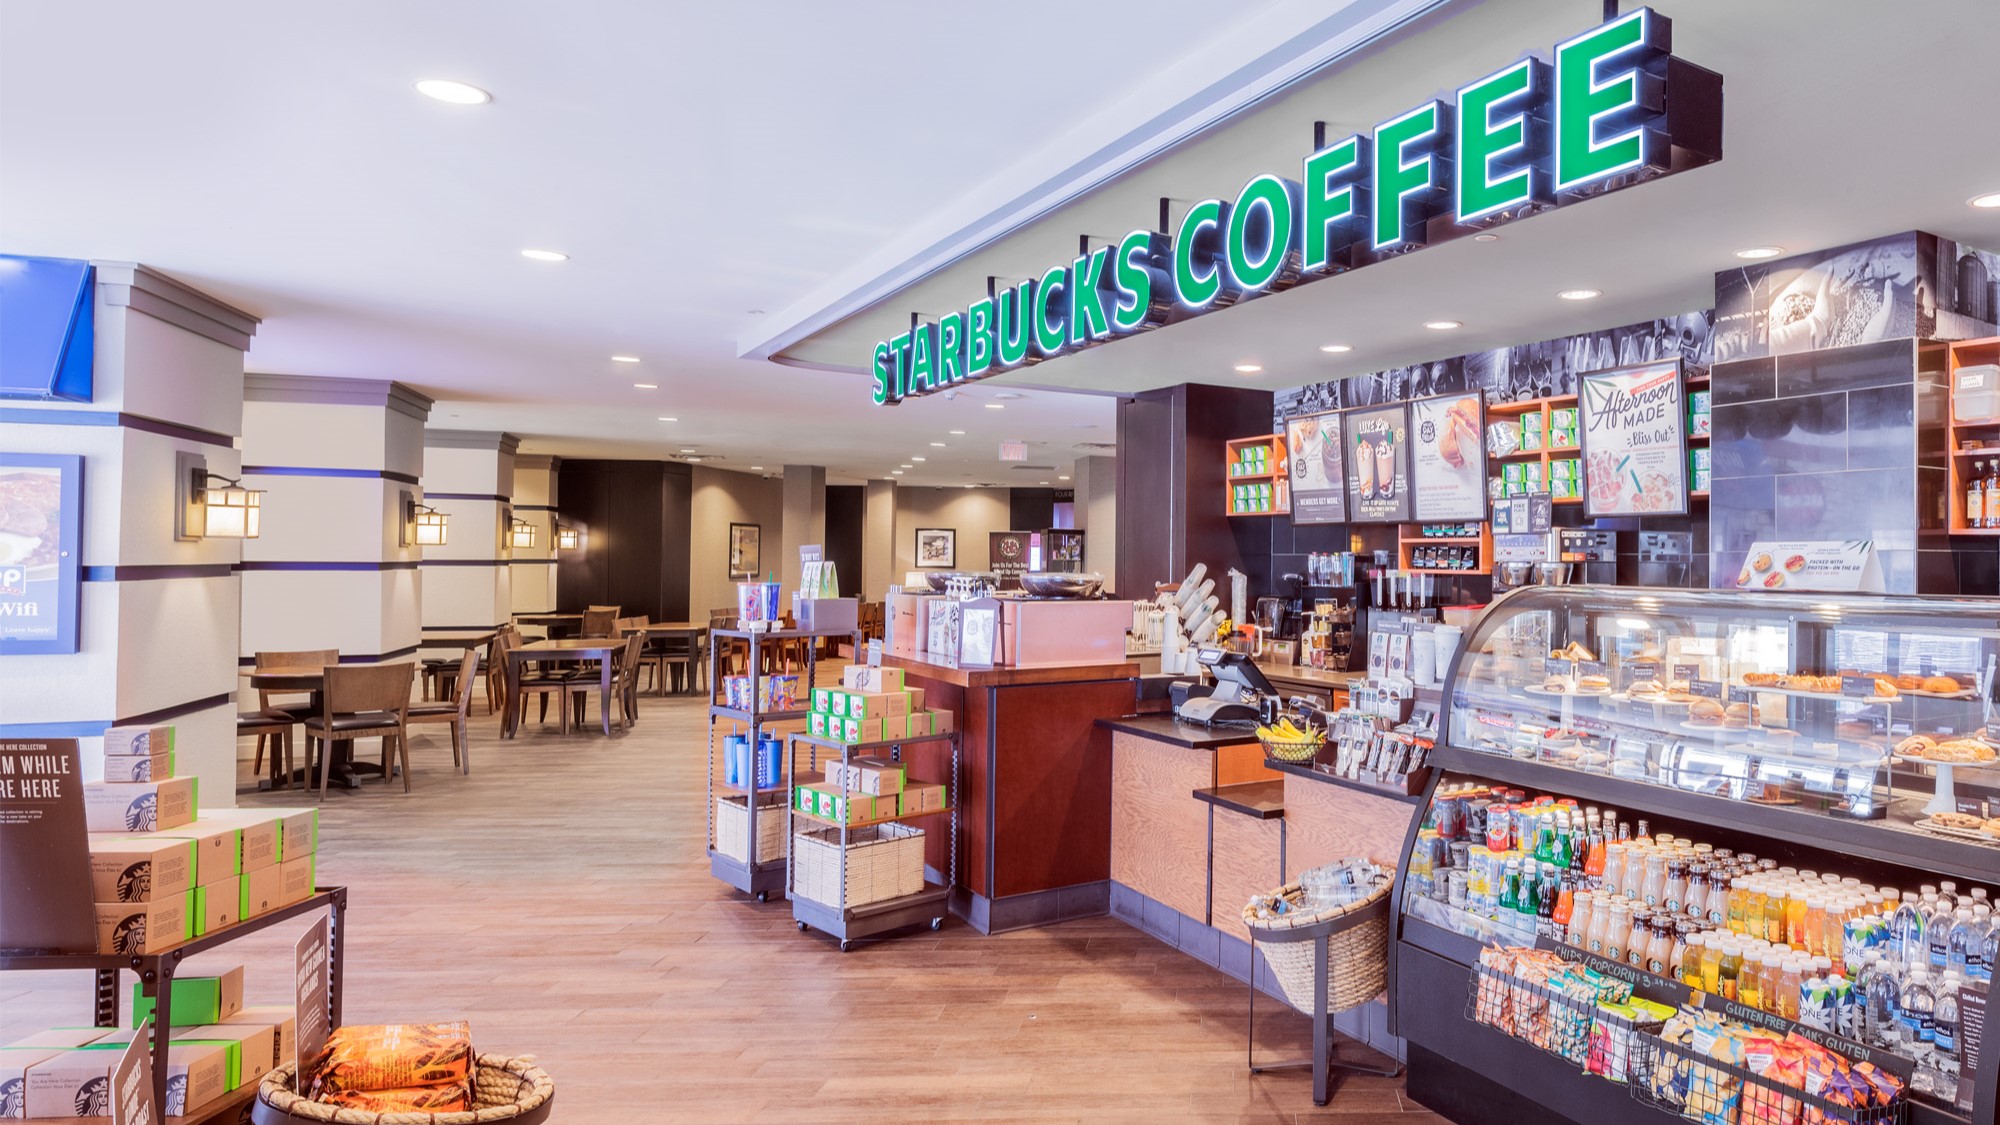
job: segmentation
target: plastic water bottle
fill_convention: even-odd
[[[1983,983],[1991,983],[1995,970],[2000,968],[2000,919],[1993,919],[1982,940],[1982,951],[1977,971],[1977,979]]]
[[[1954,973],[1948,971],[1942,979],[1935,997],[1934,1040],[1937,1053],[1946,1058],[1956,1060],[1958,1056],[1959,1016],[1959,992],[1961,978]]]
[[[1879,952],[1871,956],[1868,964],[1863,970],[1863,1036],[1867,1043],[1894,1051],[1902,1037],[1902,1026],[1900,1020],[1900,990],[1895,963]]]
[[[1995,920],[1989,906],[1981,902],[1973,907],[1973,917],[1971,929],[1967,936],[1965,978],[1968,983],[1990,981],[1991,965],[1987,958],[1986,947],[1995,925]]]
[[[1980,937],[1975,928],[1973,912],[1969,907],[1960,907],[1954,912],[1953,921],[1946,942],[1946,970],[1962,977],[1968,975],[1970,962],[1977,960],[1980,954],[1978,942]]]
[[[1891,922],[1890,943],[1896,960],[1905,968],[1919,964],[1925,953],[1923,932],[1925,917],[1915,892],[1904,892]]]
[[[1947,880],[1939,882],[1939,898],[1947,910],[1955,911],[1960,903],[1955,882]]]
[[[1947,952],[1949,936],[1955,921],[1955,912],[1941,896],[1927,905],[1925,936],[1928,949],[1928,963],[1934,976],[1943,971],[1947,963]]]
[[[1920,1054],[1935,1049],[1936,994],[1933,988],[1929,971],[1920,968],[1913,971],[1902,991],[1901,1008],[1903,1027],[1903,1039],[1913,1054]]]

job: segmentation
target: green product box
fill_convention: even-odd
[[[1700,447],[1690,450],[1691,468],[1697,471],[1707,471],[1712,468],[1711,451],[1709,447]]]
[[[1558,499],[1573,498],[1577,496],[1577,482],[1564,478],[1560,478],[1551,482],[1550,492],[1552,497]]]
[[[1550,413],[1550,422],[1552,430],[1568,431],[1572,433],[1578,428],[1578,409],[1574,407],[1552,409]]]
[[[172,987],[172,1026],[178,1028],[220,1023],[243,1008],[244,968],[239,965],[218,976],[175,978]],[[135,981],[132,986],[131,1027],[139,1027],[154,1010],[154,998],[142,994],[141,985]]]
[[[171,1038],[174,1042],[202,1043],[224,1046],[228,1053],[228,1087],[232,1090],[258,1082],[273,1066],[276,1055],[277,1026],[270,1024],[240,1023],[212,1024],[174,1031]]]
[[[1525,482],[1519,480],[1506,482],[1506,496],[1510,498],[1523,496],[1527,495],[1529,491]]]
[[[827,730],[827,724],[830,716],[816,709],[807,714],[807,731],[810,736],[818,738],[828,737]]]
[[[1502,467],[1502,480],[1509,485],[1517,484],[1523,480],[1525,465],[1521,462],[1505,462]]]
[[[831,697],[834,690],[830,688],[814,687],[811,693],[810,711],[821,714],[832,714],[832,704]]]
[[[1523,479],[1530,487],[1530,491],[1536,491],[1535,486],[1542,484],[1546,480],[1545,467],[1541,462],[1529,462],[1524,467]]]

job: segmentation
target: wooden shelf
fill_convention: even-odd
[[[1278,479],[1278,473],[1259,473],[1257,474],[1231,474],[1228,479],[1233,482],[1269,481]]]
[[[1460,544],[1485,542],[1486,536],[1416,536],[1414,537],[1399,537],[1399,542],[1406,543]]]
[[[1967,536],[2000,536],[2000,528],[1981,528],[1968,525],[1965,496],[1969,481],[1967,461],[1974,458],[2000,456],[2000,446],[1991,451],[1961,449],[1967,440],[1983,442],[1995,441],[1994,433],[2000,430],[2000,420],[1977,422],[1960,422],[1953,413],[1947,423],[1947,449],[1953,451],[1948,459],[1949,483],[1947,530],[1949,534]],[[2000,363],[2000,336],[1948,344],[1948,364],[1947,393],[1958,385],[1959,372],[1962,367]]]
[[[1227,517],[1266,517],[1290,514],[1288,447],[1283,434],[1266,434],[1226,441],[1224,509]],[[1272,492],[1270,510],[1239,510],[1236,505],[1235,487],[1245,485],[1269,485]],[[1242,463],[1240,451],[1248,448],[1262,448],[1268,452],[1264,462],[1270,471],[1245,474],[1229,472],[1230,468]]]

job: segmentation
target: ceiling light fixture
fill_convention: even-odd
[[[467,106],[485,104],[492,101],[492,94],[478,87],[454,80],[442,79],[426,79],[415,82],[415,88],[425,96],[450,104]]]
[[[697,449],[693,447],[684,447],[679,449],[679,453],[688,454],[697,452]]]
[[[929,446],[940,448],[946,448],[948,447],[947,443],[939,442],[931,442]]]
[[[1782,247],[1771,245],[1743,248],[1735,252],[1736,258],[1748,260],[1759,260],[1777,257],[1784,252]]]
[[[754,465],[750,467],[752,471],[764,471],[765,467],[763,466],[754,466]]]
[[[552,250],[529,248],[520,252],[523,257],[540,262],[560,262],[568,260],[568,254]]]
[[[955,436],[964,436],[967,431],[959,430],[952,430],[948,433]]]
[[[1968,200],[1968,206],[1980,209],[1993,209],[2000,208],[2000,191],[1978,195]]]
[[[1559,291],[1556,295],[1559,299],[1570,301],[1584,301],[1594,299],[1602,295],[1602,291],[1594,288],[1577,288]]]
[[[1261,372],[1263,369],[1261,365],[1249,363],[1239,363],[1234,366],[1234,370],[1240,374],[1255,374]]]
[[[997,403],[989,403],[984,404],[985,408],[991,410],[1002,410],[1005,408],[1003,404]]]
[[[1455,320],[1433,320],[1425,322],[1423,326],[1428,329],[1438,331],[1445,331],[1457,329],[1462,327],[1462,322]]]
[[[614,355],[609,358],[614,362],[635,364],[640,362],[640,357],[628,355]]]
[[[927,460],[927,458],[923,456],[912,455],[912,462],[923,462]]]
[[[900,469],[898,470],[892,470],[890,474],[895,476],[904,475],[904,471]]]
[[[1056,479],[1063,481],[1068,481],[1072,478],[1066,475],[1061,475]]]
[[[636,383],[632,385],[636,389],[658,389],[658,385],[650,383]]]
[[[698,456],[688,456],[684,459],[690,463],[698,463],[703,459]]]
[[[1342,354],[1350,352],[1354,349],[1349,345],[1343,344],[1326,344],[1320,346],[1319,350],[1324,353],[1331,354]]]

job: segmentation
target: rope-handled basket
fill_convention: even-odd
[[[1326,742],[1325,732],[1312,732],[1307,737],[1299,739],[1283,739],[1266,736],[1260,733],[1258,737],[1268,755],[1276,760],[1288,762],[1304,762],[1313,760]]]
[[[553,1082],[530,1056],[511,1057],[497,1054],[479,1054],[472,1072],[473,1110],[444,1112],[378,1112],[333,1106],[300,1096],[293,1088],[293,1067],[291,1063],[267,1073],[261,1082],[251,1119],[259,1125],[289,1125],[294,1122],[329,1122],[338,1125],[476,1125],[488,1122],[513,1122],[524,1125],[545,1120],[552,1109]]]
[[[1244,909],[1243,920],[1287,1003],[1310,1016],[1315,1010],[1316,938],[1325,932],[1329,962],[1327,1012],[1338,1012],[1364,1004],[1381,994],[1386,987],[1388,952],[1388,900],[1391,886],[1387,882],[1352,903],[1316,910],[1305,908],[1305,892],[1299,882],[1291,882],[1266,898],[1283,898],[1288,912],[1263,918],[1253,903]]]

